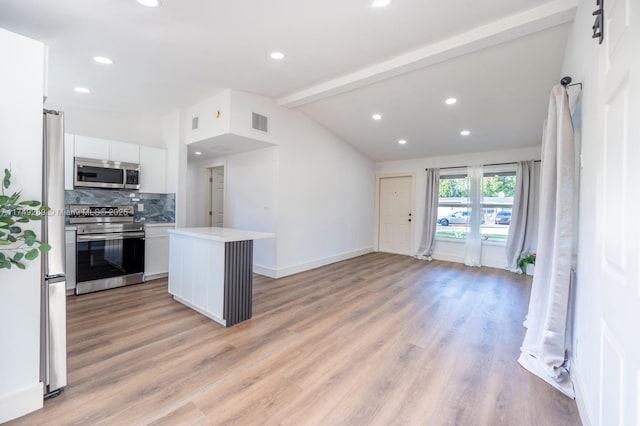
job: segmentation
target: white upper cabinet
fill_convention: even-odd
[[[96,138],[85,136],[75,135],[75,157],[89,158],[93,159],[136,163],[140,163],[139,152],[139,145]]]
[[[139,146],[140,151],[140,192],[153,193],[166,193],[166,149],[144,146]]]
[[[103,139],[77,135],[75,137],[75,157],[90,158],[100,160],[109,160],[110,146],[111,141]]]
[[[140,163],[139,147],[137,144],[123,143],[124,142],[111,141],[110,146],[110,155],[109,159],[112,161],[116,161],[132,163]]]
[[[166,169],[167,153],[166,149],[90,137],[70,134],[65,134],[65,190],[72,190],[74,182],[74,157],[78,157],[102,160],[116,161],[140,164],[140,192],[151,193],[166,193]]]

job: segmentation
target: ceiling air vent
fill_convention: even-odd
[[[252,113],[252,128],[263,132],[268,132],[268,117],[256,113]]]
[[[198,129],[199,121],[199,116],[198,118],[197,116],[192,118],[192,130],[194,130]]]

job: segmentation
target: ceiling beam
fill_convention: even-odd
[[[572,21],[577,8],[577,0],[556,0],[537,7],[484,25],[450,38],[423,47],[385,61],[282,97],[278,101],[279,105],[290,108],[298,107],[322,99],[346,92],[393,77],[449,60],[453,58],[487,48]]]

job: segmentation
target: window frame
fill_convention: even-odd
[[[497,176],[516,176],[517,166],[514,162],[513,164],[508,164],[483,167],[483,178]],[[461,167],[441,170],[440,180],[445,179],[468,178],[467,167]],[[483,211],[488,208],[499,209],[509,209],[513,212],[513,202],[508,205],[503,203],[491,202],[485,202],[484,187],[483,181],[483,189],[480,195],[480,205]],[[458,238],[438,235],[438,231],[443,228],[438,221],[436,227],[436,241],[440,241],[462,243],[466,242],[467,229],[471,230],[468,222],[465,227],[465,236],[462,238]],[[455,202],[440,202],[439,196],[438,205],[438,209],[445,207],[465,209],[468,211],[472,204],[472,201],[468,196],[465,203]],[[505,246],[507,241],[499,241],[486,239],[482,238],[481,242],[483,245],[500,246]],[[487,223],[480,223],[480,232],[482,236],[482,226]]]

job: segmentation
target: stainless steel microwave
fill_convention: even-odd
[[[139,164],[101,160],[82,158],[76,157],[74,163],[74,188],[81,188],[123,189],[140,189],[139,180],[140,168]]]

